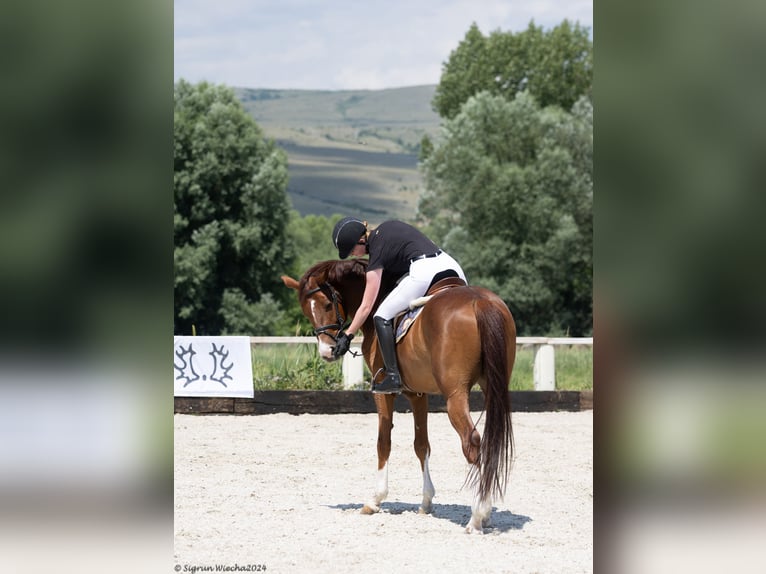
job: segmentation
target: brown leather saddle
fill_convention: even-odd
[[[459,277],[455,276],[456,277],[446,277],[437,281],[432,282],[426,294],[427,297],[431,296],[445,289],[461,286],[465,286],[466,282]]]
[[[430,285],[425,296],[415,300],[410,303],[410,309],[398,315],[394,318],[395,330],[395,339],[397,343],[404,337],[423,309],[428,300],[433,296],[447,289],[466,285],[465,281],[457,276],[456,272],[451,270],[436,275]]]

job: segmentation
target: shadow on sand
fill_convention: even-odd
[[[491,524],[485,527],[485,531],[507,532],[511,530],[521,530],[527,522],[531,522],[530,516],[518,515],[506,510],[499,511],[494,507],[491,516]],[[471,515],[471,506],[454,504],[442,504],[434,503],[431,515],[435,518],[447,520],[462,527],[467,525]],[[381,512],[389,514],[418,513],[419,505],[415,504],[396,502],[384,502],[381,506]],[[352,510],[361,511],[363,504],[339,504],[337,505],[330,505],[326,507],[345,511]]]

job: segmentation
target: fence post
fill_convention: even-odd
[[[554,348],[551,344],[534,345],[535,352],[534,359],[533,374],[535,390],[555,390],[555,355]]]
[[[343,381],[344,389],[349,389],[363,382],[364,373],[363,370],[363,358],[361,355],[361,341],[356,342],[352,342],[349,349],[360,356],[353,356],[351,352],[346,353],[343,357],[342,367]]]

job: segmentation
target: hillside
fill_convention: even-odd
[[[288,190],[294,208],[302,214],[330,215],[336,213],[360,216],[375,224],[389,217],[412,219],[423,183],[417,167],[419,144],[425,134],[435,140],[439,134],[440,117],[430,108],[436,86],[418,86],[397,89],[345,91],[277,90],[239,88],[235,90],[244,107],[253,117],[268,137],[273,139],[288,153],[290,178]]]

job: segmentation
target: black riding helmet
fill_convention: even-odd
[[[340,220],[335,226],[333,232],[333,242],[339,253],[339,258],[344,259],[348,256],[366,230],[366,225],[361,221],[355,218],[347,217]]]

